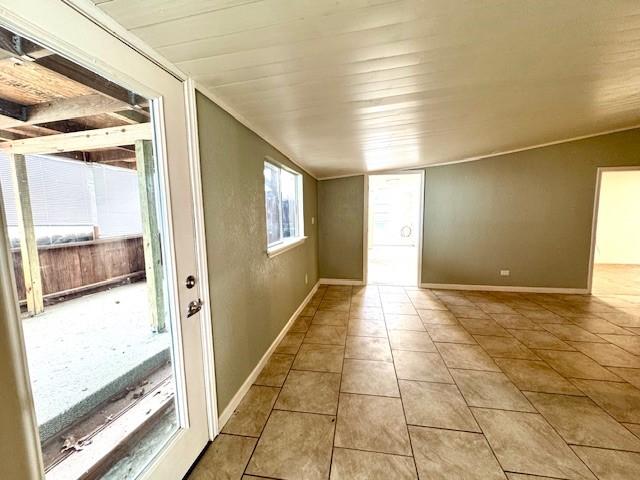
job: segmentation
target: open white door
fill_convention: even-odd
[[[199,299],[207,297],[198,278],[197,238],[194,215],[192,175],[189,158],[190,153],[186,97],[184,82],[124,43],[77,9],[64,2],[45,2],[33,0],[0,1],[0,22],[2,26],[37,43],[127,89],[149,99],[154,134],[146,146],[153,146],[150,157],[156,171],[146,179],[157,187],[154,214],[160,239],[165,312],[170,349],[170,362],[174,392],[175,427],[166,433],[166,437],[142,472],[140,478],[177,479],[183,476],[205,446],[215,428],[216,413],[210,371],[207,332],[206,322],[200,309]],[[34,450],[40,451],[42,431],[38,432],[34,405],[30,416],[24,423],[34,425],[32,438]],[[41,456],[40,466],[25,475],[25,479],[46,477]],[[25,343],[25,333],[21,326],[17,330],[17,342],[23,346],[23,358],[30,357]],[[33,392],[31,375],[25,375],[23,387]],[[64,478],[53,468],[46,474],[47,478]],[[14,322],[23,325],[18,307]],[[2,284],[0,288],[15,288],[15,280],[13,285]]]

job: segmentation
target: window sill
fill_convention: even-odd
[[[307,238],[306,236],[289,239],[280,244],[276,245],[272,247],[267,250],[267,254],[269,258],[272,258],[283,253],[292,249],[304,243]]]

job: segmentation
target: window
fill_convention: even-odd
[[[304,239],[302,215],[302,175],[270,161],[264,161],[265,196],[268,253],[279,251]]]

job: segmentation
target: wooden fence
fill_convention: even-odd
[[[145,274],[143,243],[141,235],[134,237],[122,237],[48,246],[42,246],[38,248],[44,298],[49,300],[56,297],[75,294],[132,278],[142,278]],[[26,297],[20,249],[13,249],[12,253],[19,300],[24,301]]]

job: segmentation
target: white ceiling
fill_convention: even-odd
[[[320,177],[453,161],[632,126],[640,123],[640,0],[164,0],[95,0],[99,7],[214,94],[300,164]]]

